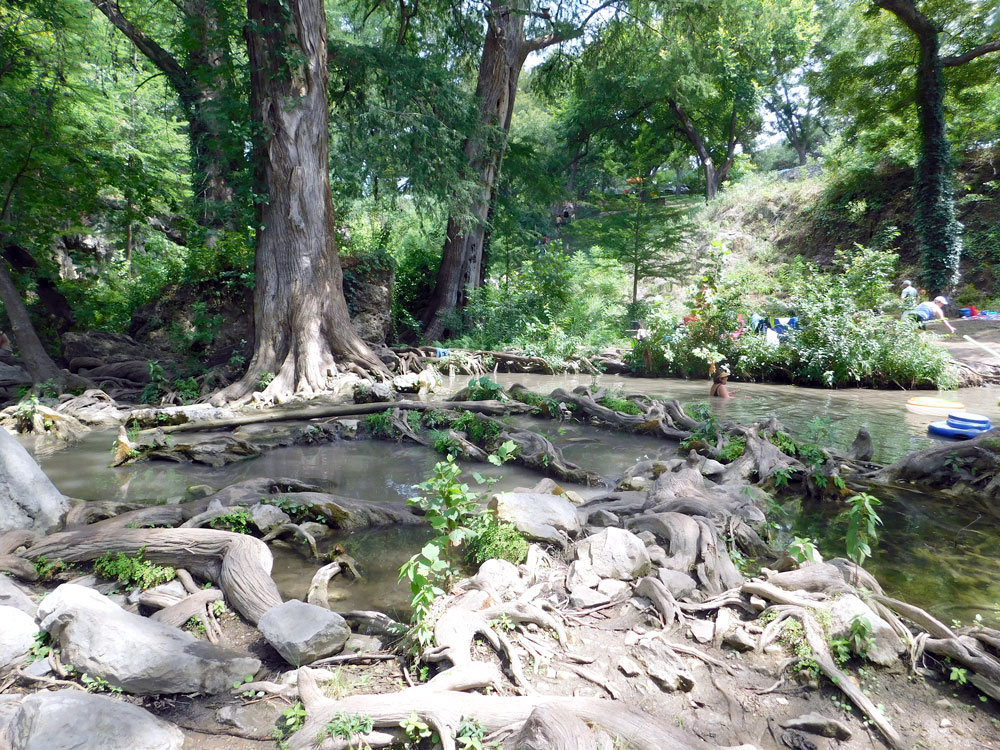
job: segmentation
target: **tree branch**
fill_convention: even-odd
[[[941,58],[940,62],[943,67],[954,67],[962,65],[972,60],[990,53],[1000,51],[1000,39],[998,39],[975,48],[960,55]]]
[[[525,56],[531,53],[565,41],[577,38],[583,35],[587,25],[597,13],[609,7],[617,5],[620,0],[607,0],[589,13],[577,26],[567,31],[554,31],[548,34],[525,41],[523,48]]]
[[[185,108],[192,110],[197,107],[198,95],[197,86],[189,74],[169,52],[131,23],[123,14],[117,2],[113,3],[109,0],[91,0],[93,5],[142,52],[144,56],[164,73],[179,96]]]

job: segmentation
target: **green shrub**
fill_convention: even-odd
[[[116,580],[120,583],[145,589],[173,580],[176,574],[174,568],[167,566],[159,566],[143,559],[145,551],[141,550],[134,556],[128,556],[123,553],[105,555],[95,560],[93,567],[95,573],[110,580]]]
[[[504,559],[516,565],[525,561],[528,551],[528,542],[513,524],[500,520],[494,511],[486,511],[476,518],[471,525],[474,536],[467,541],[467,555],[470,561],[480,565],[488,559]]]
[[[743,436],[735,436],[730,438],[719,454],[719,461],[725,463],[729,463],[742,456],[746,448],[746,438]]]
[[[212,519],[209,524],[212,528],[231,531],[236,533],[245,534],[250,534],[253,522],[251,513],[243,508],[234,508],[230,512]]]
[[[387,408],[385,411],[370,414],[365,417],[365,425],[370,432],[376,437],[383,438],[393,438],[398,437],[397,430],[392,426],[391,421],[392,410]]]
[[[615,411],[631,415],[639,415],[643,413],[642,409],[634,403],[625,398],[621,392],[612,391],[607,393],[597,400],[599,404]]]

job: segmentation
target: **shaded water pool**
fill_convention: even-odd
[[[182,502],[192,484],[218,488],[254,477],[288,477],[315,483],[336,494],[403,504],[439,457],[420,446],[377,441],[344,442],[274,449],[257,458],[218,469],[158,462],[113,469],[108,467],[114,431],[94,433],[67,450],[38,458],[41,466],[64,494],[89,500],[116,499],[157,502]],[[912,493],[883,494],[881,514],[885,524],[880,543],[867,567],[880,579],[889,594],[928,608],[942,618],[970,621],[977,612],[994,621],[1000,596],[1000,577],[994,573],[1000,560],[1000,512],[989,514],[954,507],[950,501]],[[836,446],[847,447],[861,425],[868,428],[875,444],[877,460],[887,462],[932,443],[925,430],[930,419],[906,413],[903,405],[913,392],[849,390],[829,391],[783,386],[734,383],[735,398],[709,404],[719,417],[745,423],[776,415],[793,434],[801,433],[815,416],[829,418]],[[426,540],[426,529],[393,528],[367,531],[338,539],[357,560],[365,581],[359,585],[334,582],[330,590],[343,599],[331,603],[337,609],[372,608],[394,613],[406,609],[407,589],[396,582],[398,567]],[[674,443],[523,417],[518,419],[547,434],[574,461],[613,481],[624,469],[643,457],[672,453]],[[793,505],[792,513],[783,525],[789,533],[817,538],[824,555],[843,555],[845,523],[837,518],[838,508]],[[678,399],[683,403],[708,401],[706,382],[600,377],[602,386]],[[276,546],[274,576],[283,596],[304,597],[318,563],[289,548]],[[540,392],[591,384],[591,377],[498,375],[505,386],[517,382]],[[940,395],[965,402],[971,411],[987,414],[1000,423],[997,400],[1000,389],[965,389]],[[500,478],[497,489],[534,485],[540,477],[515,466],[494,467],[477,464],[473,470]],[[462,387],[468,378],[456,378],[451,387]]]

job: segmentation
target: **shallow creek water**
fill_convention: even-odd
[[[107,467],[114,431],[91,434],[71,448],[38,459],[62,493],[89,500],[118,499],[180,502],[188,498],[187,487],[203,484],[216,489],[253,477],[290,477],[320,485],[332,493],[374,500],[404,503],[438,458],[420,446],[373,441],[344,442],[274,449],[255,459],[217,469],[159,462],[112,469]],[[970,621],[976,612],[996,620],[995,606],[1000,600],[1000,513],[983,515],[954,507],[951,501],[910,493],[896,493],[884,499],[882,539],[869,566],[890,594],[926,607],[942,618]],[[932,443],[925,430],[930,419],[907,413],[903,405],[913,392],[850,390],[828,391],[785,386],[733,383],[734,398],[710,404],[720,418],[747,423],[774,415],[795,435],[815,416],[830,418],[833,444],[844,449],[862,424],[870,430],[876,449],[876,460],[887,462]],[[406,609],[407,590],[396,583],[397,569],[428,537],[426,528],[375,529],[326,542],[341,542],[356,559],[366,580],[360,584],[333,584],[336,609],[375,608],[391,613]],[[518,419],[547,435],[564,450],[566,457],[612,480],[643,456],[671,455],[674,443],[524,417]],[[790,533],[817,538],[822,551],[829,556],[843,554],[846,525],[833,510],[792,504],[782,527]],[[685,403],[707,400],[707,382],[601,376],[600,385],[629,392],[676,398]],[[284,596],[304,597],[317,562],[288,547],[276,544],[274,578]],[[500,375],[497,379],[506,386],[517,382],[540,392],[592,384],[589,376]],[[940,396],[965,402],[970,411],[986,414],[999,423],[998,388],[945,392]],[[534,485],[540,477],[515,466],[496,467],[476,465],[474,470],[500,477],[497,490]],[[468,378],[457,378],[449,385],[457,390]]]

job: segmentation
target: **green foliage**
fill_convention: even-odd
[[[893,254],[860,247],[838,256],[841,273],[826,273],[801,263],[785,278],[784,299],[771,305],[786,315],[796,315],[801,325],[775,347],[742,326],[756,310],[748,303],[754,291],[739,276],[722,282],[714,274],[706,274],[701,291],[690,303],[687,322],[682,324],[664,309],[650,317],[651,337],[635,343],[629,360],[645,374],[705,377],[710,362],[726,361],[736,378],[751,380],[787,380],[799,384],[825,386],[913,387],[928,384],[941,388],[955,387],[958,382],[947,351],[910,321],[880,314],[888,299],[888,272],[895,262]]]
[[[192,403],[201,397],[201,389],[194,377],[176,379],[171,387],[185,403]]]
[[[338,712],[333,717],[325,726],[321,735],[317,738],[318,742],[325,738],[343,739],[348,741],[349,747],[355,747],[354,741],[372,731],[374,727],[374,721],[371,716]],[[357,747],[362,748],[368,746],[361,740]]]
[[[144,403],[158,403],[161,396],[165,394],[167,390],[167,377],[164,369],[158,360],[148,360],[147,367],[150,377],[150,381],[145,387],[140,396],[140,401]]]
[[[788,555],[798,563],[801,564],[813,562],[821,562],[822,559],[813,540],[800,537],[795,537],[788,547]]]
[[[790,436],[783,432],[777,432],[768,436],[768,440],[780,450],[788,456],[796,456],[798,448],[795,442]]]
[[[872,555],[872,545],[876,544],[878,540],[877,528],[882,522],[875,508],[882,504],[879,499],[867,493],[860,493],[849,498],[848,525],[846,540],[847,557],[859,566],[863,566],[864,561]]]
[[[410,581],[412,615],[411,634],[416,649],[422,649],[432,642],[432,607],[435,599],[444,593],[442,586],[451,580],[456,573],[457,549],[477,535],[472,527],[478,508],[478,495],[470,491],[468,485],[459,481],[461,469],[450,454],[446,460],[437,463],[430,478],[416,487],[425,494],[409,499],[409,503],[420,508],[436,534],[420,551],[401,566],[399,580]],[[512,456],[515,446],[509,441],[488,458],[498,466]]]
[[[498,742],[485,743],[485,738],[488,732],[476,719],[463,719],[454,737],[457,747],[461,750],[489,750],[503,746]]]
[[[483,376],[478,378],[470,380],[468,384],[468,398],[473,401],[488,400],[504,400],[507,398],[503,388],[487,376]]]
[[[364,422],[367,429],[373,436],[381,438],[394,438],[398,437],[398,433],[391,423],[392,410],[388,408],[382,412],[377,412],[366,415]]]
[[[230,512],[216,517],[211,520],[209,524],[212,528],[226,530],[242,534],[251,534],[253,521],[251,513],[243,508],[233,508]]]
[[[850,640],[853,651],[863,658],[866,658],[871,648],[876,644],[873,635],[873,627],[870,621],[862,615],[858,615],[851,620],[850,629]]]
[[[639,415],[643,413],[642,409],[636,404],[624,397],[624,394],[619,391],[607,391],[597,399],[597,403],[615,411],[631,415]]]
[[[273,505],[286,513],[294,520],[298,521],[307,520],[314,520],[325,524],[325,518],[319,511],[314,509],[307,505],[295,502],[290,496],[278,495],[280,496],[270,496],[261,498],[260,503],[263,504]]]
[[[93,567],[95,573],[110,580],[116,580],[120,583],[129,586],[136,586],[142,589],[147,589],[174,579],[176,575],[175,569],[168,566],[159,566],[143,559],[145,551],[141,550],[134,556],[130,556],[120,553],[113,555],[109,553],[95,560]]]
[[[471,522],[472,536],[467,540],[466,553],[469,560],[476,564],[481,564],[489,559],[502,559],[517,565],[525,561],[528,551],[528,542],[512,523],[499,520],[495,511],[484,511]]]
[[[31,647],[29,653],[30,662],[34,662],[48,657],[52,650],[50,634],[46,631],[40,630],[34,635],[34,642]]]
[[[34,566],[35,571],[40,581],[47,581],[51,580],[60,573],[71,568],[71,565],[66,563],[61,559],[49,560],[44,556],[39,556],[36,560]]]
[[[433,734],[428,724],[420,720],[416,711],[413,711],[409,717],[400,722],[399,726],[403,729],[408,740],[415,743],[418,743],[425,739],[431,738]]]
[[[743,436],[731,436],[728,440],[725,445],[719,453],[719,461],[723,463],[729,463],[742,456],[746,448],[746,438]]]
[[[304,726],[306,718],[306,711],[301,701],[297,701],[284,710],[274,730],[274,736],[276,740],[280,742],[298,731]]]
[[[797,660],[791,669],[813,679],[818,678],[820,671],[819,666],[815,659],[814,653],[808,643],[802,623],[790,617],[783,622],[779,640],[792,654]]]
[[[262,391],[268,387],[273,382],[275,375],[272,371],[260,370],[258,373],[258,377],[256,385],[258,391]]]
[[[489,420],[469,411],[462,411],[451,423],[452,429],[466,433],[469,440],[474,443],[487,449],[492,449],[502,433],[502,425],[498,422]]]
[[[433,449],[437,452],[446,455],[458,455],[462,453],[462,448],[456,439],[452,437],[449,430],[434,430],[429,435],[431,439]]]

